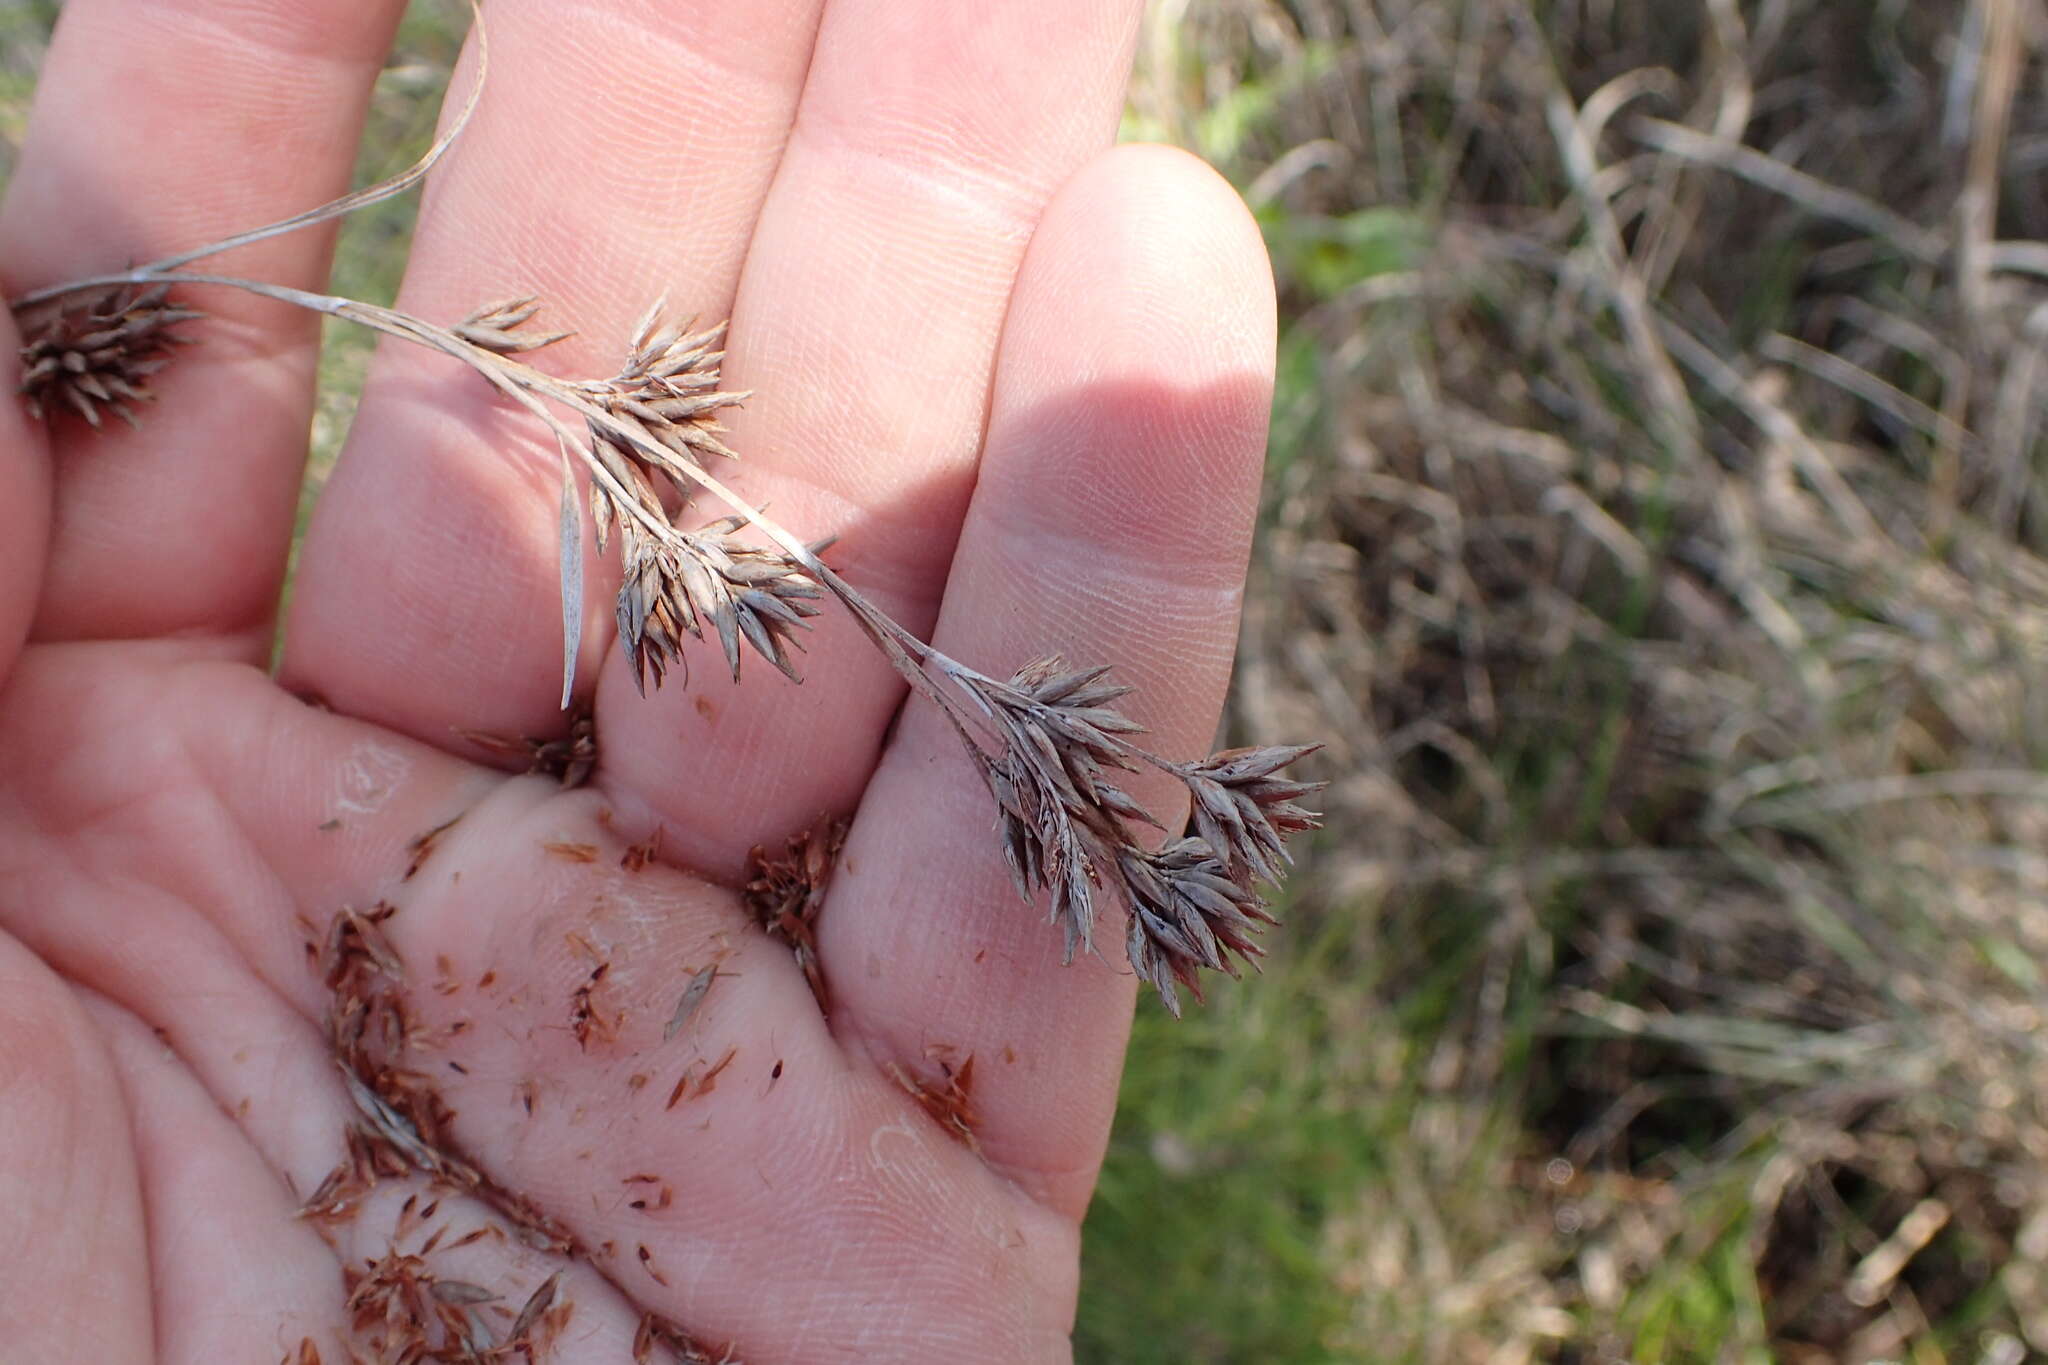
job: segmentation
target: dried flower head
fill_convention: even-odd
[[[1292,781],[1278,775],[1283,768],[1317,751],[1320,745],[1239,748],[1223,751],[1179,771],[1193,798],[1192,819],[1203,840],[1227,857],[1233,880],[1278,883],[1289,860],[1284,841],[1290,835],[1319,827],[1316,815],[1296,802],[1319,791],[1323,784]]]
[[[1249,964],[1264,952],[1253,938],[1263,925],[1276,923],[1255,891],[1232,876],[1216,849],[1203,838],[1188,836],[1153,854],[1127,847],[1118,850],[1117,863],[1121,891],[1129,909],[1126,948],[1131,967],[1140,979],[1153,986],[1172,1013],[1179,1014],[1176,984],[1187,987],[1199,1001],[1202,997],[1198,973],[1202,968],[1238,975],[1233,956]]]
[[[821,588],[784,554],[743,545],[734,534],[744,522],[728,517],[698,532],[674,532],[658,538],[644,534],[634,522],[625,522],[623,550],[625,575],[616,607],[619,636],[637,686],[644,692],[649,678],[658,688],[670,663],[680,658],[682,635],[703,639],[703,623],[708,621],[718,637],[730,673],[738,681],[742,640],[793,681],[801,680],[788,651],[799,646],[794,633],[819,611],[813,600],[823,596]]]
[[[747,393],[722,391],[719,386],[725,323],[694,333],[688,321],[673,325],[662,324],[663,303],[657,302],[640,321],[626,364],[611,379],[573,385],[618,421],[633,425],[676,458],[695,467],[705,454],[737,458],[717,437],[725,430],[715,414],[745,401]],[[630,461],[648,463],[645,448],[593,424],[589,430],[594,445],[609,445]],[[686,477],[676,480],[680,491],[694,490]]]
[[[121,286],[102,291],[83,304],[46,306],[21,321],[24,333],[20,390],[31,413],[37,417],[67,408],[98,428],[103,405],[136,427],[141,423],[130,403],[154,401],[147,379],[167,364],[170,347],[190,342],[172,328],[203,315],[171,302],[169,285],[149,287]]]
[[[1281,778],[1281,769],[1315,751],[1313,746],[1236,749],[1191,765],[1163,761],[1131,741],[1143,729],[1113,706],[1130,689],[1106,681],[1107,668],[1069,670],[1056,658],[1031,663],[1003,684],[955,664],[948,669],[1003,742],[994,754],[978,747],[962,728],[998,806],[998,826],[1013,879],[1027,899],[1046,893],[1051,919],[1063,929],[1066,955],[1092,950],[1096,892],[1109,885],[1128,908],[1127,953],[1131,967],[1178,1014],[1177,984],[1199,995],[1198,974],[1201,969],[1229,971],[1260,954],[1253,935],[1272,920],[1254,886],[1280,880],[1287,836],[1317,827],[1314,815],[1294,802],[1321,786]],[[1107,775],[1145,765],[1170,773],[1191,791],[1195,832],[1156,853],[1145,850],[1133,827],[1159,823]]]

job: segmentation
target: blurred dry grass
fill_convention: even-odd
[[[2048,936],[2048,505],[2042,424],[2048,317],[2048,103],[2042,86],[2048,12],[2037,0],[1662,0],[1656,4],[1498,0],[1166,0],[1154,9],[1131,131],[1187,142],[1227,167],[1267,222],[1287,315],[1267,523],[1248,609],[1233,723],[1246,734],[1329,736],[1330,828],[1301,871],[1290,932],[1336,969],[1288,985],[1323,997],[1276,1033],[1342,1018],[1312,1054],[1269,1057],[1316,1073],[1296,1113],[1265,1113],[1261,1128],[1331,1110],[1353,1199],[1319,1204],[1317,1335],[1256,1355],[1196,1336],[1145,1359],[2014,1360],[2048,1348],[2048,1094],[2041,963]],[[1225,1136],[1204,1160],[1257,1160],[1257,1133]],[[1138,1358],[1106,1332],[1099,1359]]]

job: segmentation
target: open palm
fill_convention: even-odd
[[[279,685],[264,672],[300,478],[319,338],[309,319],[259,299],[193,289],[206,314],[137,432],[0,420],[0,1360],[273,1362],[311,1341],[346,1360],[342,1273],[442,1234],[430,1271],[519,1305],[560,1268],[555,1359],[628,1361],[648,1310],[749,1361],[1045,1359],[1068,1354],[1082,1216],[1107,1138],[1134,987],[1118,963],[1059,964],[1059,939],[1007,884],[986,794],[943,723],[905,690],[845,617],[828,611],[806,637],[801,688],[759,664],[735,687],[710,654],[643,701],[606,629],[617,567],[592,559],[579,700],[594,713],[600,764],[582,790],[502,771],[460,732],[561,736],[554,473],[546,438],[455,365],[386,347],[302,550]],[[833,564],[905,625],[993,674],[1045,653],[1118,665],[1162,751],[1205,747],[1228,670],[1269,390],[1273,300],[1257,233],[1225,185],[1176,152],[1110,146],[1138,20],[1136,0],[496,1],[491,82],[472,127],[429,185],[401,306],[442,321],[526,291],[579,333],[540,362],[562,373],[610,374],[648,302],[732,322],[726,380],[757,395],[730,421],[737,487],[805,538],[840,537]],[[7,293],[182,249],[321,201],[345,186],[366,101],[402,5],[395,0],[288,0],[204,5],[68,0],[0,230]],[[307,951],[339,909],[386,903],[417,1026],[411,1064],[435,1076],[463,1155],[575,1239],[586,1258],[466,1231],[506,1220],[475,1197],[401,1176],[327,1226],[293,1215],[340,1160],[353,1109],[321,1025],[329,994]],[[853,821],[817,937],[832,1008],[823,1014],[787,948],[754,931],[739,898],[749,854],[844,813]],[[974,1058],[975,1147],[957,1141],[898,1084]],[[330,243],[315,231],[223,257],[236,274],[317,288]],[[684,1026],[664,1037],[684,985],[720,968]],[[453,820],[412,876],[413,841]],[[574,1026],[579,1000],[617,1029]],[[623,857],[660,836],[651,866]]]

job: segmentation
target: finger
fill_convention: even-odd
[[[1126,147],[1103,156],[1060,192],[1034,237],[1003,338],[986,451],[934,641],[947,654],[1000,678],[1029,660],[1058,652],[1076,666],[1114,663],[1118,679],[1138,687],[1125,708],[1152,731],[1147,745],[1177,758],[1206,752],[1227,682],[1264,443],[1274,349],[1274,306],[1269,269],[1257,229],[1228,185],[1188,156],[1160,148]],[[913,703],[860,807],[821,926],[821,947],[838,1006],[833,1027],[883,1057],[919,1064],[934,1045],[976,1057],[984,1152],[1054,1206],[1078,1216],[1091,1189],[1112,1114],[1132,995],[1113,924],[1096,931],[1111,960],[1060,965],[1060,935],[1012,890],[992,828],[994,807],[953,734],[929,706]],[[1186,816],[1171,782],[1134,780],[1132,792],[1172,829]]]
[[[0,1337],[11,1355],[22,1360],[131,1362],[140,1365],[154,1360],[149,1274],[129,1115],[108,1057],[69,987],[16,942],[0,934],[0,1278],[8,1287],[0,1299]]]
[[[158,1312],[158,1362],[197,1365],[238,1358],[301,1360],[301,1342],[311,1339],[321,1359],[348,1358],[349,1346],[386,1348],[377,1358],[399,1358],[412,1339],[440,1337],[432,1286],[441,1281],[495,1296],[474,1311],[482,1340],[502,1343],[510,1318],[558,1270],[557,1302],[574,1310],[565,1329],[542,1336],[567,1359],[628,1360],[638,1312],[595,1273],[520,1242],[513,1227],[486,1203],[416,1173],[331,1185],[332,1174],[353,1164],[342,1133],[358,1119],[316,1030],[246,977],[214,961],[200,964],[219,1023],[211,1026],[154,983],[131,978],[118,984],[141,1006],[169,1007],[170,1030],[151,1030],[138,1016],[107,1000],[90,1007],[114,1050],[146,1141],[141,1152]],[[396,1313],[348,1311],[366,1270],[394,1254],[418,1258],[385,1282],[397,1288],[409,1276],[423,1293],[399,1298]]]
[[[403,0],[246,0],[217,4],[70,0],[49,51],[18,170],[0,212],[0,276],[11,293],[149,260],[311,207],[347,188],[365,106]],[[54,638],[132,637],[180,632],[241,633],[252,658],[264,653],[293,524],[317,359],[317,317],[224,289],[195,291],[182,300],[210,314],[182,331],[199,342],[153,381],[161,399],[143,410],[139,432],[105,415],[97,432],[73,415],[56,417],[56,519],[35,631]],[[333,233],[329,228],[291,234],[219,258],[222,268],[276,283],[315,288],[325,280]]]
[[[542,366],[583,379],[616,373],[636,320],[664,292],[676,313],[723,317],[800,90],[821,0],[598,0],[569,7],[530,0],[491,6],[489,90],[460,143],[429,188],[400,304],[424,317],[451,322],[511,295],[540,294],[548,310],[537,322],[578,333],[534,358]],[[556,455],[551,441],[498,410],[481,381],[410,349],[379,356],[346,449],[309,528],[296,584],[282,675],[346,711],[444,745],[457,727],[536,737],[562,730]],[[595,680],[618,571],[592,564],[583,676]],[[453,80],[459,90],[473,77],[473,51]]]
[[[4,682],[29,631],[40,589],[47,551],[51,506],[50,471],[46,438],[17,403],[0,403],[0,682]],[[19,340],[10,316],[0,309],[0,392],[13,392],[19,383]]]
[[[298,1202],[223,1106],[210,1096],[180,1059],[139,1018],[101,996],[87,996],[84,1005],[115,1063],[137,1132],[150,1135],[137,1154],[147,1211],[148,1249],[157,1313],[157,1361],[162,1365],[196,1365],[241,1357],[292,1358],[304,1338],[326,1351],[337,1349],[342,1315],[335,1256],[309,1224],[295,1218]]]
[[[859,588],[915,632],[930,627],[981,445],[995,345],[1026,240],[1052,190],[1112,140],[1141,6],[1134,0],[1014,0],[968,6],[945,0],[836,0],[827,13],[795,126],[752,246],[735,308],[728,374],[757,395],[732,422],[739,489],[805,539],[845,534],[831,558]],[[810,826],[821,812],[851,809],[903,694],[900,682],[842,614],[829,610],[804,640],[807,686],[798,693],[764,668],[736,687],[710,665],[643,705],[622,668],[608,669],[600,689],[600,731],[631,740],[611,744],[607,764],[623,789],[643,793],[688,864],[734,875],[752,845]],[[676,780],[686,772],[719,774],[719,782]]]

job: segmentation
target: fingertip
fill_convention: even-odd
[[[1207,589],[1234,592],[1243,574],[1264,463],[1275,364],[1276,308],[1270,262],[1257,223],[1233,187],[1205,162],[1177,148],[1132,143],[1105,151],[1059,192],[1043,217],[1025,258],[1004,331],[977,515],[1001,520],[1016,538],[1080,542],[1145,578],[1173,578]]]
[[[1068,182],[1051,201],[1037,229],[1020,278],[1004,349],[1012,356],[1040,344],[1043,329],[1058,328],[1068,345],[1049,351],[1067,361],[1057,381],[1070,384],[1077,370],[1095,378],[1166,377],[1182,388],[1272,374],[1277,331],[1274,277],[1258,224],[1233,186],[1206,162],[1179,148],[1155,144],[1125,144],[1106,150]]]

